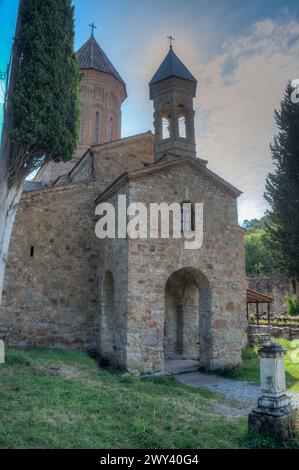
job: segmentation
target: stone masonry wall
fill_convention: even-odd
[[[126,367],[127,363],[126,353],[127,355],[127,306],[128,272],[128,243],[127,239],[119,239],[109,239],[99,240],[98,278],[98,282],[100,295],[100,306],[99,315],[97,323],[97,338],[96,345],[102,360],[106,361],[120,367]],[[113,312],[111,312],[113,317],[111,324],[111,334],[108,339],[104,337],[105,331],[105,323],[108,312],[105,312],[105,306],[103,301],[105,297],[104,287],[105,285],[105,275],[110,272],[113,276],[114,288]],[[107,201],[117,207],[117,194],[113,194]],[[105,346],[108,342],[113,343],[114,347],[112,353],[108,355]],[[128,196],[128,187],[121,193]]]
[[[5,283],[3,302],[0,312],[1,323],[10,326],[8,341],[14,345],[33,345],[45,347],[65,347],[85,349],[93,347],[95,338],[94,329],[95,319],[98,309],[98,298],[96,276],[98,259],[97,240],[94,233],[93,215],[94,211],[94,185],[90,183],[54,189],[25,193],[20,204],[12,237]]]
[[[111,249],[104,248],[99,256],[101,243],[95,236],[95,198],[112,181],[129,168],[143,166],[140,161],[153,159],[153,137],[148,134],[105,145],[105,148],[98,147],[93,159],[86,157],[91,166],[95,165],[96,171],[91,174],[86,168],[86,161],[82,162],[81,174],[77,168],[75,182],[69,184],[23,194],[18,210],[10,247],[10,253],[7,266],[3,302],[0,312],[0,324],[9,326],[10,332],[8,340],[11,345],[34,345],[46,347],[65,347],[86,349],[95,348],[98,342],[99,329],[98,324],[102,283],[97,278],[99,267],[104,260],[110,258]],[[116,259],[120,255],[119,251],[114,247]],[[113,148],[113,156],[110,155],[110,144]],[[119,289],[116,276],[116,289]],[[84,180],[92,175],[93,179]]]
[[[111,184],[122,174],[127,171],[140,169],[153,162],[154,154],[154,139],[152,133],[147,133],[110,144],[106,146],[93,147],[94,158],[93,162],[94,168],[94,176],[96,181],[104,188]]]
[[[246,331],[245,292],[246,288],[244,255],[243,232],[238,226],[237,217],[237,204],[235,198],[219,188],[186,164],[175,169],[165,171],[129,182],[130,202],[138,201],[147,204],[151,202],[180,202],[187,199],[204,203],[204,243],[202,249],[197,251],[184,249],[182,240],[129,240],[128,267],[127,348],[127,368],[147,372],[164,370],[164,325],[165,291],[166,282],[175,271],[184,268],[191,268],[203,278],[208,280],[211,291],[211,314],[206,316],[203,308],[201,312],[202,347],[205,352],[200,358],[201,365],[213,369],[238,364],[241,360],[241,352],[246,342]],[[125,188],[120,188],[117,193],[121,194]]]
[[[76,174],[76,181],[70,184],[24,194],[19,207],[12,238],[7,270],[3,303],[0,312],[0,323],[10,327],[9,344],[64,348],[97,349],[104,353],[101,337],[108,323],[102,319],[108,308],[104,301],[105,276],[111,280],[109,289],[114,286],[113,306],[108,305],[113,318],[108,329],[112,346],[109,351],[114,364],[144,373],[164,370],[165,286],[171,275],[181,269],[186,269],[187,276],[192,275],[199,288],[199,354],[200,364],[211,369],[237,364],[241,359],[241,351],[246,341],[245,289],[243,231],[238,227],[236,198],[190,166],[188,162],[139,179],[131,179],[108,197],[116,206],[118,194],[126,194],[129,202],[181,202],[187,200],[204,203],[204,246],[198,251],[184,249],[182,240],[130,240],[126,239],[100,240],[95,237],[95,198],[114,180],[128,169],[140,168],[152,159],[153,139],[149,136],[125,141],[120,145],[97,148],[92,159],[93,180],[80,181],[80,170]],[[192,319],[188,317],[182,336],[192,329]],[[84,163],[81,174],[90,175]],[[194,344],[188,354],[194,355]]]
[[[122,174],[127,171],[140,169],[153,162],[154,148],[154,136],[149,132],[117,141],[93,147],[69,174],[67,181],[72,182],[78,182],[93,177],[97,184],[100,193],[118,178]],[[65,184],[65,178],[62,178],[62,184]],[[56,183],[59,185],[60,181]]]

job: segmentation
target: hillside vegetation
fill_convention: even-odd
[[[141,380],[129,374],[116,374],[100,369],[94,361],[83,353],[77,352],[36,349],[18,350],[9,348],[7,355],[7,363],[0,367],[0,398],[1,402],[0,433],[0,448],[179,448],[233,448],[276,447],[273,441],[254,435],[248,435],[246,419],[229,419],[220,414],[214,403],[226,403],[225,399],[219,395],[185,386],[170,377],[159,377],[148,380]],[[288,446],[299,446],[292,441]]]

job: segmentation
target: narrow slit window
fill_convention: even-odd
[[[31,246],[30,251],[30,257],[33,258],[34,256],[34,250],[35,252],[34,246]]]
[[[181,229],[182,233],[190,232],[194,232],[195,230],[195,208],[194,204],[184,201],[181,205]]]
[[[109,140],[112,141],[113,139],[113,118],[110,118],[109,125]]]
[[[97,111],[95,115],[95,119],[94,134],[94,143],[96,144],[100,143],[100,113]]]
[[[195,206],[193,203],[191,206],[191,231],[194,232],[195,230]]]

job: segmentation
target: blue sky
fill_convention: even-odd
[[[266,174],[272,167],[269,145],[275,132],[273,117],[274,108],[278,107],[287,81],[299,77],[299,1],[255,0],[243,2],[232,0],[123,0],[75,0],[76,16],[76,50],[88,39],[90,32],[88,25],[93,20],[98,27],[95,37],[127,83],[128,98],[123,107],[122,135],[126,136],[152,129],[152,104],[149,100],[148,82],[167,51],[167,35],[172,34],[176,39],[174,46],[177,54],[199,80],[195,105],[198,155],[209,161],[209,167],[243,191],[239,204],[240,220],[261,216],[266,208],[263,194]],[[8,61],[16,19],[17,0],[0,0],[0,71],[4,71]]]

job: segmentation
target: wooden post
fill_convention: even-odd
[[[246,309],[247,319],[247,323],[249,320],[249,305],[247,301],[246,304]]]
[[[268,325],[270,325],[270,302],[267,303],[268,307]]]
[[[256,324],[259,325],[259,317],[258,306],[258,302],[256,302]]]

